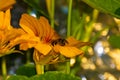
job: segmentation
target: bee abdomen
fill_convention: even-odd
[[[62,38],[55,40],[54,40],[50,43],[54,46],[58,44],[58,45],[63,46],[69,43],[68,42],[68,41],[64,39],[60,39]]]

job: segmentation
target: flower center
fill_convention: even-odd
[[[48,37],[45,37],[45,41],[44,39],[45,43],[48,43],[52,40]]]

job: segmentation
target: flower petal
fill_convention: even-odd
[[[33,34],[37,36],[44,34],[43,33],[42,27],[38,20],[34,17],[27,14],[23,14],[20,20],[20,26],[27,32],[31,34],[35,33]],[[28,30],[29,27],[29,32]],[[31,30],[31,31],[30,32],[30,30]]]
[[[38,43],[35,47],[35,49],[39,51],[41,54],[46,55],[52,50],[51,46],[47,44],[42,43]]]
[[[6,29],[10,30],[12,28],[10,24],[11,20],[10,22],[11,18],[10,9],[9,9],[5,12],[4,17],[4,22],[3,26],[7,28]]]
[[[24,32],[22,29],[17,28],[13,28],[10,30],[3,31],[6,33],[3,35],[6,35],[6,41],[9,41],[21,36]]]
[[[2,11],[0,11],[0,29],[3,29],[1,30],[5,29],[9,29],[10,30],[12,28],[10,24],[11,15],[10,14],[10,9],[8,9],[5,13]]]
[[[83,54],[83,51],[82,51],[75,47],[64,47],[60,46],[59,48],[59,52],[63,55],[67,57],[74,57],[78,55]]]
[[[29,28],[25,25],[24,24],[20,24],[21,27],[22,25],[23,30],[26,32],[30,35],[34,35],[34,32]]]
[[[85,46],[90,46],[92,44],[88,42],[84,42],[74,39],[76,38],[70,37],[68,38],[67,39],[67,40],[69,44],[67,45],[71,46],[80,47],[78,48]]]
[[[0,28],[1,30],[3,26],[4,16],[4,12],[2,11],[0,11]]]
[[[29,48],[33,48],[28,46],[30,45],[28,45],[29,43],[21,43],[20,46],[20,50],[27,50]]]
[[[44,33],[43,36],[48,39],[58,39],[59,37],[59,36],[55,31],[50,25],[48,21],[45,17],[41,16],[39,20],[40,23],[43,28]]]
[[[16,1],[14,0],[0,0],[0,10],[8,10],[6,9],[11,8],[12,5],[15,4]]]
[[[39,41],[40,43],[39,38],[39,37],[32,36],[27,34],[23,34],[25,35],[22,35],[18,37],[10,42],[11,45],[15,45],[20,44],[20,49],[22,50],[26,50],[27,49],[30,48],[34,47]],[[26,45],[26,49],[25,48],[24,48]]]

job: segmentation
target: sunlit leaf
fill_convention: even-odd
[[[94,8],[95,8],[101,11],[112,15],[113,16],[118,17],[116,18],[120,18],[120,0],[81,0],[83,1]]]

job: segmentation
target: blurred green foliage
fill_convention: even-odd
[[[110,43],[112,47],[117,48],[119,48],[120,50],[120,43],[119,45],[120,41],[120,35],[111,35],[109,39],[109,43]]]
[[[34,64],[26,64],[24,65],[19,67],[16,72],[17,75],[24,75],[28,77],[30,77],[36,74],[36,72]]]
[[[41,75],[36,75],[32,77],[26,78],[28,77],[23,76],[19,76],[19,75],[9,77],[7,80],[49,80],[47,79],[52,80],[82,80],[78,77],[73,76],[75,75],[71,75],[59,72],[55,71],[57,72],[52,71],[54,72],[46,72],[45,74]]]

